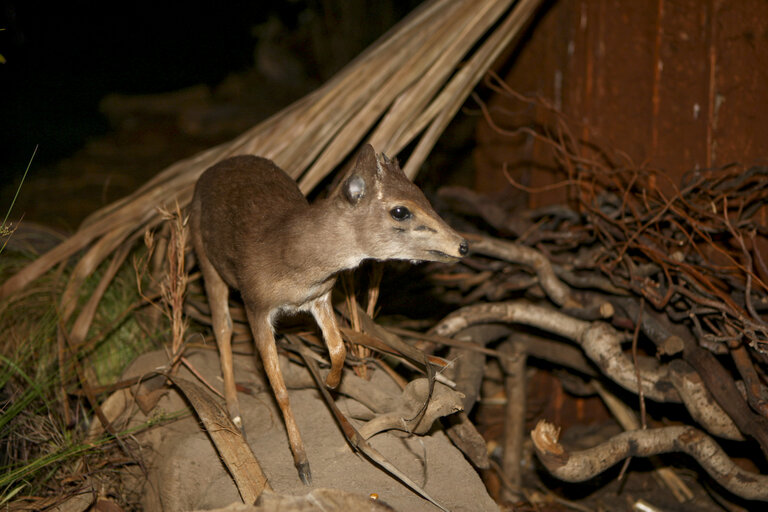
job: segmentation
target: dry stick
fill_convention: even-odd
[[[403,170],[409,178],[413,178],[443,131],[477,83],[513,38],[519,34],[541,2],[541,0],[520,0],[515,5],[512,11],[508,16],[473,56],[464,68],[460,70],[444,91],[445,98],[448,100],[438,116],[433,120],[412,154]]]
[[[203,385],[209,389],[215,394],[222,399],[225,399],[224,395],[214,386],[191,364],[187,358],[182,355],[179,358],[179,362],[185,366]]]
[[[698,373],[706,383],[707,388],[718,403],[743,433],[755,439],[759,444],[764,456],[768,458],[768,421],[762,416],[753,412],[738,390],[729,371],[725,369],[712,353],[700,347],[691,339],[684,338],[685,346],[683,353],[683,357]]]
[[[768,417],[768,405],[763,397],[764,395],[764,388],[754,367],[747,349],[740,337],[736,341],[728,344],[733,362],[745,386],[745,390],[748,402],[755,411],[764,417]],[[729,333],[736,335],[732,326],[726,324],[725,328]]]
[[[144,244],[148,250],[144,258],[134,257],[133,263],[137,286],[140,295],[144,297],[142,290],[142,280],[146,274],[153,285],[161,282],[164,274],[165,263],[167,256],[167,250],[171,234],[171,223],[165,222],[157,232],[150,230],[145,230],[144,235]],[[152,305],[149,315],[149,320],[150,330],[157,330],[160,323],[163,312],[161,308],[156,305],[154,301],[146,301]]]
[[[756,235],[756,229],[752,229],[749,234],[752,245],[754,255],[759,267],[762,271],[762,275],[768,275],[768,267],[765,262],[761,253],[757,248]]]
[[[635,322],[635,326],[632,341],[632,356],[638,388],[638,398],[641,415],[641,424],[643,430],[647,430],[646,407],[644,395],[641,384],[642,381],[638,359],[637,347],[643,312],[645,302],[643,297],[641,297],[638,309],[638,316]],[[616,481],[623,481],[625,475],[631,461],[631,457],[628,457],[624,462]]]
[[[72,273],[61,297],[60,304],[62,319],[66,322],[70,317],[74,311],[77,305],[77,295],[79,288],[88,276],[92,274],[103,260],[100,256],[103,254],[109,254],[123,243],[125,237],[131,229],[125,225],[104,237],[91,247],[89,251],[81,258]]]
[[[405,336],[417,340],[423,340],[444,345],[465,349],[478,352],[495,357],[500,357],[499,351],[485,347],[473,342],[432,334],[419,332],[395,326],[382,326],[384,329],[400,336]]]
[[[128,240],[118,249],[96,288],[78,316],[71,330],[70,335],[73,345],[77,348],[82,344],[86,337],[92,322],[99,303],[109,285],[129,253],[135,241],[134,236]]]
[[[553,302],[562,307],[581,308],[579,302],[573,298],[571,291],[556,275],[550,261],[539,251],[530,247],[508,241],[485,236],[471,235],[467,233],[463,234],[470,240],[470,252],[480,254],[531,267],[536,273],[542,288]]]
[[[461,16],[470,20],[455,31],[448,47],[443,50],[425,73],[396,100],[369,140],[372,145],[382,151],[388,153],[392,150],[396,153],[401,149],[393,144],[400,140],[410,123],[403,123],[403,119],[415,119],[411,113],[422,112],[449,75],[453,73],[466,53],[482,34],[484,34],[509,6],[510,0],[491,2],[469,2],[468,7],[474,11],[473,17]]]
[[[709,392],[700,375],[689,365],[683,360],[678,358],[670,362],[670,376],[673,383],[680,393],[686,406],[694,420],[706,429],[709,433],[722,438],[741,441],[745,439],[738,427]]]
[[[683,397],[687,408],[691,411],[693,417],[712,433],[732,439],[741,439],[741,432],[760,440],[761,447],[768,444],[768,440],[765,436],[766,426],[763,418],[752,414],[737,389],[731,376],[711,353],[698,346],[692,336],[684,329],[675,330],[667,317],[648,309],[642,317],[642,328],[645,335],[657,346],[663,346],[665,340],[675,335],[684,345],[683,360],[675,359],[670,364],[670,375],[673,383]],[[625,300],[618,302],[630,315],[637,313],[635,301]]]
[[[369,317],[374,318],[376,311],[376,305],[380,291],[380,286],[383,274],[383,264],[374,261],[371,266],[370,276],[368,284],[366,310]],[[364,361],[371,356],[371,351],[365,347],[361,347],[358,356]],[[366,369],[365,365],[363,365],[363,369]]]
[[[350,321],[351,329],[358,332],[362,332],[361,330],[355,286],[355,276],[353,272],[344,272],[341,279],[346,301],[347,310],[352,312]],[[356,356],[363,362],[370,354],[370,350],[363,345],[353,343],[353,348]],[[366,363],[354,367],[355,373],[360,377],[367,380],[368,378]]]
[[[625,431],[634,431],[640,429],[647,430],[646,426],[641,426],[633,410],[617,397],[611,393],[597,380],[592,380],[591,384],[595,389],[605,404]],[[675,496],[678,502],[682,503],[693,498],[693,493],[690,489],[677,475],[672,468],[664,467],[658,467],[662,463],[654,457],[650,458],[656,467],[653,473],[655,478],[665,485]],[[631,457],[627,457],[626,461],[631,460]]]
[[[569,343],[560,341],[526,332],[516,332],[516,339],[525,343],[527,358],[535,358],[544,360],[557,365],[572,369],[586,376],[596,378],[600,375],[587,358],[582,350]]]
[[[377,87],[375,83],[370,83],[367,76],[363,83],[353,84],[358,89],[363,89],[365,96],[363,107],[355,111],[353,116],[344,120],[334,138],[300,181],[300,188],[305,193],[310,190],[354,148],[397,96],[421,76],[431,63],[435,61],[450,45],[453,35],[477,9],[473,7],[473,0],[464,0],[452,4],[450,16],[439,22],[431,22],[425,33],[428,37],[423,43],[411,48],[406,61],[396,68],[389,64],[385,66],[393,70],[382,77],[387,80]]]
[[[378,41],[356,59],[339,74],[340,80],[333,80],[330,85],[337,90],[337,96],[347,101],[349,97],[358,97],[366,98],[372,95],[372,91],[379,89],[382,83],[369,83],[375,80],[386,80],[399,68],[409,61],[411,55],[424,45],[427,37],[454,18],[456,11],[461,3],[454,0],[434,0],[425,3],[408,16],[408,18],[389,31]],[[349,91],[342,91],[338,83],[342,78]],[[368,69],[360,70],[362,61],[369,61]],[[344,73],[349,70],[353,73]],[[354,76],[344,76],[354,74]]]
[[[270,489],[268,482],[253,452],[240,431],[231,421],[221,405],[213,399],[197,384],[179,377],[168,374],[166,375],[187,398],[199,417],[236,484],[241,497],[246,504],[253,504],[265,489]]]
[[[396,398],[394,408],[375,415],[357,431],[366,440],[379,433],[389,430],[397,430],[422,436],[428,433],[439,418],[450,416],[462,411],[462,394],[443,386],[437,387],[428,407],[428,411],[418,422],[405,420],[405,418],[411,416],[416,409],[420,407],[425,395],[430,390],[425,378],[419,378],[410,382],[400,396]]]
[[[431,398],[434,385],[435,378],[440,378],[440,374],[436,375],[433,366],[436,363],[435,358],[431,358],[419,350],[402,341],[397,335],[387,331],[376,324],[371,317],[366,314],[358,305],[358,313],[364,331],[382,340],[385,344],[394,349],[411,361],[421,365],[428,379],[429,385],[429,393],[427,399],[418,413],[414,418],[407,419],[407,421],[416,420],[417,424],[426,411],[429,400]],[[345,316],[349,317],[349,311],[341,311]]]
[[[412,370],[429,375],[438,381],[452,388],[456,385],[448,379],[441,373],[434,373],[434,370],[426,371],[413,362],[421,360],[414,360],[411,354],[402,352],[391,344],[392,342],[400,339],[391,335],[382,337],[373,336],[350,328],[340,327],[340,332],[345,340],[354,345],[360,345],[384,354],[387,354],[399,359],[400,363]],[[425,356],[422,352],[422,358],[425,362],[440,368],[446,368],[450,364],[445,360],[437,356]],[[311,336],[302,335],[303,338],[317,346],[322,346],[318,339]],[[408,349],[412,352],[421,353],[418,349],[411,347]],[[398,343],[408,346],[401,339]]]
[[[719,308],[733,315],[746,324],[746,312],[732,301],[731,297],[722,291],[723,285],[721,280],[708,278],[691,265],[670,261],[665,251],[653,250],[650,246],[636,245],[649,259],[660,262],[669,281],[668,265],[673,265],[677,271],[690,276],[726,304]],[[713,214],[695,210],[678,195],[672,198],[681,203],[690,211],[694,211],[692,215],[662,197],[662,201],[664,208],[660,211],[664,212],[668,209],[670,213],[678,216],[691,226],[693,232],[704,240],[707,246],[722,254],[738,271],[747,273],[747,279],[751,275],[750,271],[734,258],[729,251],[722,249],[719,244],[714,242],[707,232],[707,226],[703,226],[697,219],[691,216],[710,218]],[[727,201],[723,195],[723,213],[725,217],[723,227],[717,228],[723,231],[728,228],[734,238],[740,241],[742,237],[731,229],[727,217]],[[688,233],[683,229],[691,245],[706,262],[709,258],[701,250]],[[671,296],[673,289],[669,287],[667,295],[660,305],[664,304]],[[721,198],[719,196],[715,199],[706,202],[707,209]],[[655,237],[663,243],[665,239],[660,234]],[[708,294],[708,292],[700,289],[701,293]],[[605,220],[611,222],[609,218],[605,216]],[[646,233],[652,236],[654,233]],[[717,221],[723,220],[718,217]],[[653,298],[649,294],[649,299]],[[650,206],[645,207],[649,210]]]
[[[541,461],[554,476],[563,480],[573,482],[585,481],[604,471],[629,455],[646,457],[663,453],[682,451],[695,458],[711,477],[731,492],[746,499],[768,501],[768,476],[745,471],[731,461],[723,450],[713,439],[697,429],[687,426],[676,426],[645,430],[637,430],[622,433],[592,448],[576,452],[569,452],[559,442],[559,429],[545,421],[541,421],[531,433],[535,449]]]
[[[281,146],[274,154],[274,158],[281,167],[288,169],[292,177],[297,178],[315,160],[317,156],[334,138],[338,138],[338,133],[357,111],[364,108],[376,91],[384,87],[385,81],[400,68],[407,66],[410,55],[423,45],[426,38],[443,24],[456,9],[457,2],[439,0],[430,2],[425,8],[418,9],[344,69],[315,95],[317,99],[308,106],[306,114],[283,130],[279,140],[273,141]],[[306,151],[296,151],[296,144],[306,147]],[[312,188],[301,188],[305,193]],[[336,158],[344,158],[343,154]],[[372,118],[369,123],[376,121]]]
[[[294,351],[300,355],[316,383],[318,389],[340,425],[345,436],[354,449],[365,454],[368,458],[388,472],[418,494],[442,510],[448,512],[446,508],[430,496],[426,491],[393,465],[379,452],[370,445],[347,419],[339,409],[325,386],[324,380],[320,377],[319,370],[311,352],[307,347],[290,334],[286,338]],[[431,395],[431,388],[428,394]]]
[[[371,273],[369,283],[366,310],[367,314],[372,318],[376,315],[376,305],[379,297],[381,281],[383,276],[383,264],[379,262],[373,262],[371,266]]]
[[[526,401],[526,359],[525,344],[513,336],[499,347],[500,355],[499,360],[505,373],[504,380],[505,394],[507,399],[504,424],[504,440],[502,470],[513,486],[513,490],[504,488],[502,492],[502,498],[509,503],[519,499],[522,486],[522,469],[523,447],[525,435]]]
[[[697,235],[700,236],[706,240],[710,239],[707,234],[705,230],[708,226],[703,226],[700,230],[696,231]],[[711,379],[718,381],[718,385],[723,385],[720,383],[729,383],[732,379],[724,374],[720,378],[716,379]],[[733,394],[732,398],[726,402],[733,402],[734,400],[738,401],[738,394]],[[702,372],[702,375],[710,375],[710,372]],[[673,210],[675,209],[670,209],[670,213],[679,213]],[[703,365],[700,364],[701,370],[704,370]],[[683,294],[683,289],[679,291]],[[714,204],[710,202],[706,204]],[[693,276],[697,278],[699,276]],[[694,315],[694,321],[696,318]],[[646,201],[646,205],[648,204]]]
[[[422,367],[422,371],[426,372],[430,380],[434,372],[428,356],[416,348],[402,341],[396,334],[389,332],[385,329],[377,324],[358,305],[357,308],[357,313],[361,322],[362,330],[370,336],[379,340],[385,345],[384,350],[393,350],[400,354],[405,358]],[[340,311],[345,318],[351,318],[351,313],[345,308],[340,308]]]
[[[604,374],[629,391],[636,393],[638,385],[631,360],[623,353],[620,345],[622,338],[621,334],[608,324],[601,322],[588,322],[571,317],[551,308],[535,305],[523,300],[495,303],[483,303],[464,307],[448,315],[430,331],[443,336],[450,336],[472,325],[480,323],[517,323],[533,326],[572,340],[577,342]],[[675,403],[681,402],[680,396],[669,380],[667,367],[662,365],[656,368],[650,368],[644,371],[642,377],[642,386],[645,396],[654,400]]]
[[[89,391],[96,395],[106,393],[111,393],[115,391],[136,385],[144,379],[144,375],[142,375],[116,382],[112,384],[106,385],[92,386]],[[77,396],[82,396],[86,393],[81,389],[77,389],[70,391],[70,394]]]

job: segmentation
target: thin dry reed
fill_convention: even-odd
[[[406,174],[413,177],[442,132],[480,79],[500,53],[521,30],[542,0],[429,0],[393,28],[326,84],[235,139],[173,164],[130,195],[95,212],[85,220],[77,232],[58,246],[34,261],[0,286],[0,298],[7,298],[17,293],[57,264],[84,250],[61,297],[61,310],[66,320],[74,311],[81,285],[100,264],[112,255],[113,266],[118,266],[144,231],[165,221],[160,212],[165,205],[188,204],[196,180],[204,170],[221,159],[237,154],[258,154],[273,160],[299,182],[303,192],[308,192],[341,163],[364,141],[371,141],[377,149],[393,156],[418,136],[423,135],[405,166]],[[112,279],[114,272],[108,272],[75,323],[71,338],[78,341],[87,331],[100,295]]]

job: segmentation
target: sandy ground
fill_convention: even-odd
[[[253,393],[239,393],[247,439],[274,491],[282,495],[303,495],[318,489],[339,489],[367,498],[374,492],[380,501],[400,511],[431,511],[437,509],[365,458],[353,452],[317,391],[313,389],[290,390],[291,403],[307,450],[313,477],[313,486],[304,486],[299,479],[290,452],[282,418],[261,372],[251,356],[235,356],[235,372],[237,383]],[[140,487],[143,509],[173,511],[214,509],[241,502],[237,489],[197,417],[193,414],[138,435],[147,474],[137,470],[124,475],[125,486]],[[471,511],[498,510],[475,471],[439,428],[429,435],[406,438],[390,433],[379,434],[370,439],[371,444],[444,506],[453,511]],[[197,350],[188,354],[188,360],[203,377],[221,390],[218,356],[215,350]],[[126,371],[125,377],[146,374],[165,364],[167,356],[162,351],[140,356]],[[172,388],[160,400],[149,416],[190,408]],[[123,417],[134,423],[148,418],[137,407],[133,396],[126,391],[123,397]],[[373,380],[384,389],[400,394],[397,386],[381,372],[376,372]],[[339,402],[344,413],[353,405],[348,398]],[[179,376],[195,380],[185,368]]]

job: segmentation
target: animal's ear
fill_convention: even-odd
[[[343,184],[342,189],[343,195],[350,204],[355,205],[366,195],[366,183],[364,178],[357,174],[353,174],[347,178]]]
[[[383,175],[383,169],[373,147],[369,144],[365,144],[360,151],[355,162],[354,166],[349,175],[343,183],[341,189],[341,193],[346,200],[353,205],[357,204],[368,195],[375,194],[375,191],[379,189]]]
[[[369,144],[365,144],[359,153],[355,164],[353,173],[362,176],[370,176],[380,178],[381,172],[381,166],[376,156],[374,148]]]

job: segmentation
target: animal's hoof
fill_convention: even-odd
[[[341,376],[341,372],[334,373],[332,370],[328,375],[326,379],[326,386],[332,389],[334,389],[339,385]]]
[[[300,478],[304,485],[309,486],[312,484],[312,480],[310,467],[308,462],[304,462],[296,465],[298,472]]]

